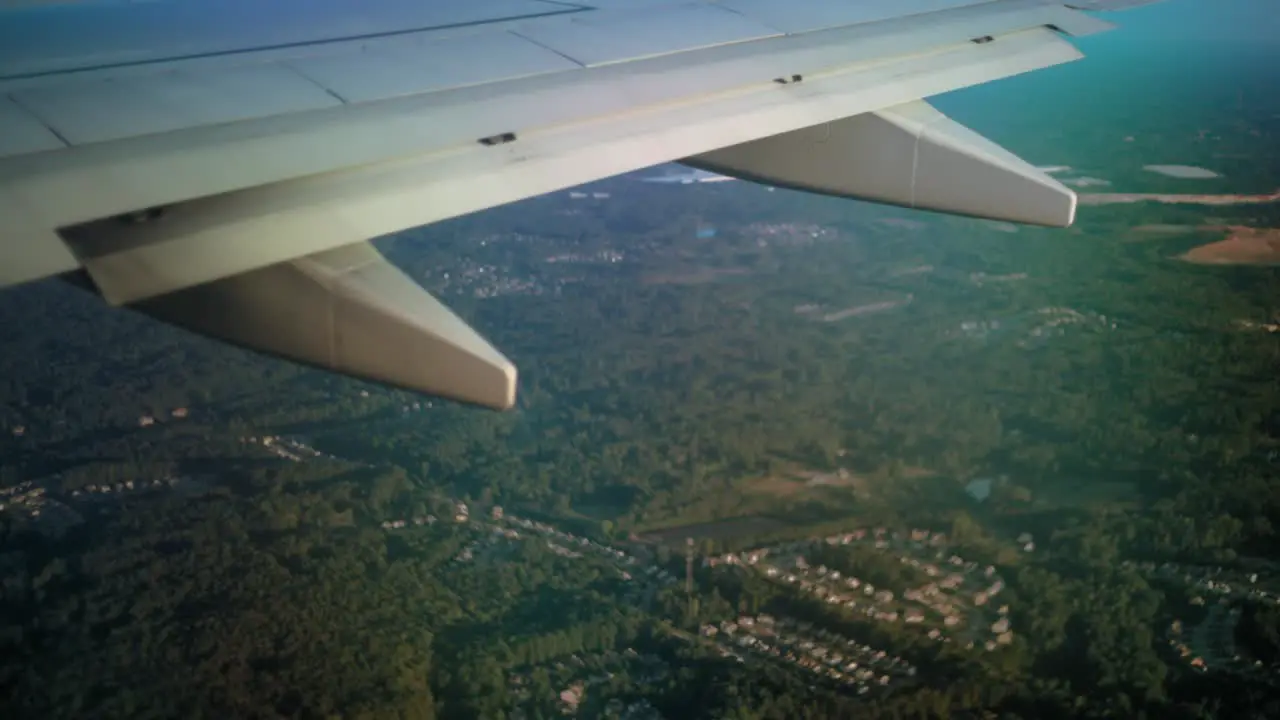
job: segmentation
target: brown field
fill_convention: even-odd
[[[1230,234],[1225,239],[1197,247],[1181,255],[1179,259],[1192,263],[1212,265],[1269,265],[1280,264],[1280,229],[1260,228],[1252,228],[1240,226],[1229,226],[1224,229]]]
[[[855,495],[864,496],[871,491],[871,481],[867,478],[849,473],[842,474],[820,472],[796,468],[780,474],[743,480],[739,486],[743,493],[750,495],[792,499],[809,495],[818,494],[828,489],[851,489]]]
[[[748,480],[742,483],[741,488],[744,493],[756,495],[767,495],[773,497],[793,497],[803,492],[807,489],[804,481],[784,476],[769,476]]]

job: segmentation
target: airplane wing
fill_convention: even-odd
[[[74,2],[7,0],[0,17],[0,287],[76,271],[106,300],[239,345],[348,374],[495,408],[514,405],[516,368],[468,325],[380,256],[371,238],[649,166],[678,161],[706,171],[806,191],[973,216],[1052,226],[1071,224],[1077,197],[1060,182],[931,108],[922,98],[1081,58],[1068,38],[1108,30],[1110,24],[1055,0],[276,0],[89,0]],[[1103,0],[1072,5],[1105,10]]]

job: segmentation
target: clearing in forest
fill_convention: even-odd
[[[646,285],[694,285],[712,283],[726,277],[741,276],[751,273],[750,268],[740,267],[719,268],[701,267],[703,268],[676,269],[644,275],[640,281]]]

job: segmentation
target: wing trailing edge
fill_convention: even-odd
[[[499,410],[511,409],[515,401],[517,374],[515,366],[466,323],[388,261],[367,241],[268,266],[143,301],[131,307],[162,321],[247,348],[329,370]]]
[[[951,119],[923,101],[916,101],[709,152],[681,160],[692,167],[750,180],[810,192],[961,215],[1065,228],[1074,221],[1077,194],[1029,163]]]
[[[1090,11],[1113,11],[1124,10],[1157,3],[1165,0],[1074,0],[1065,4],[1066,6],[1074,9]]]

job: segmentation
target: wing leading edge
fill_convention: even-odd
[[[38,77],[0,72],[0,211],[11,223],[0,240],[0,286],[83,269],[105,300],[232,343],[363,378],[502,410],[515,404],[515,366],[464,322],[388,263],[366,241],[374,237],[660,163],[678,161],[715,173],[813,192],[950,213],[1052,226],[1072,223],[1076,196],[1051,177],[928,106],[924,97],[1078,59],[1082,55],[1062,37],[1106,30],[1110,25],[1047,0],[869,0],[843,16],[818,0],[795,0],[784,25],[768,0],[725,0],[742,17],[706,35],[673,33],[647,44],[673,3],[613,0],[569,14],[533,0],[505,0],[512,8],[488,8],[477,24],[413,30],[414,38],[365,38],[356,52],[342,36],[306,49],[272,47],[235,53],[233,70],[223,56],[177,59],[183,73],[215,72],[220,81],[176,85],[170,64],[103,68],[83,66]],[[426,89],[388,75],[434,69],[418,65],[445,47],[489,47],[495,57]],[[80,114],[77,138],[58,131],[57,107],[31,101],[55,96],[67,107],[95,107],[118,128],[105,136]],[[519,73],[501,59],[504,47],[525,58],[529,36],[561,58]],[[160,125],[143,112],[139,125],[123,122],[129,100],[171,109]],[[363,99],[343,98],[326,78],[359,88],[362,71],[382,74]],[[303,96],[293,77],[304,77],[332,101],[287,99]],[[131,93],[115,97],[111,77],[124,72]],[[717,3],[686,3],[714,21]],[[631,27],[624,53],[607,41]],[[323,62],[329,75],[290,75]],[[267,99],[274,81],[295,94]]]

